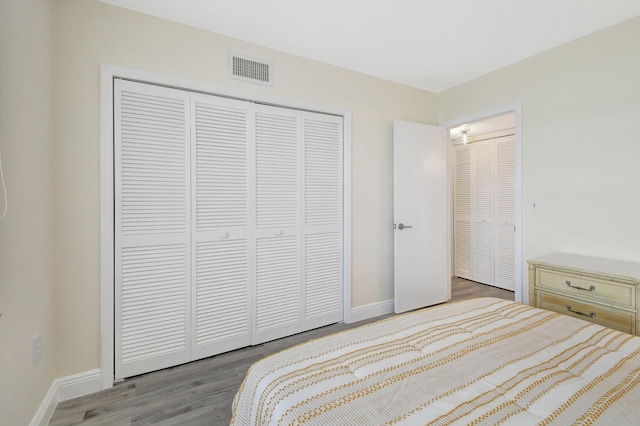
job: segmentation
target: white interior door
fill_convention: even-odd
[[[408,122],[394,121],[394,296],[395,312],[399,313],[444,302],[450,298],[450,234],[448,172],[448,130],[440,127]]]
[[[494,238],[494,147],[493,140],[474,143],[472,150],[472,183],[473,193],[472,200],[473,221],[472,225],[473,233],[472,245],[473,255],[473,280],[485,284],[494,285],[494,263],[495,259]]]
[[[512,135],[498,140],[495,145],[496,157],[496,166],[495,191],[496,195],[495,204],[495,285],[502,288],[513,291],[515,290],[515,137]]]
[[[468,279],[473,279],[472,222],[472,198],[471,183],[472,179],[471,170],[471,152],[470,145],[458,145],[454,147],[454,270],[455,276]]]
[[[116,79],[114,95],[115,283],[115,374],[117,379],[152,371],[337,322],[343,317],[343,117],[263,105]]]
[[[255,181],[254,228],[256,268],[255,273],[255,321],[252,342],[257,344],[301,331],[300,324],[303,315],[302,306],[300,255],[300,171],[301,165],[299,147],[300,123],[298,111],[255,105]]]
[[[302,222],[302,238],[304,310],[304,328],[309,329],[340,321],[343,317],[342,306],[343,270],[342,265],[343,253],[342,249],[343,233],[342,213],[343,187],[343,117],[332,116],[308,112],[303,112],[302,117],[302,127],[303,173],[304,189],[302,193],[302,208],[304,220]]]
[[[257,344],[342,320],[342,118],[328,115],[255,105],[255,185],[254,226],[256,267],[255,276],[255,323],[252,343]]]
[[[249,131],[249,103],[208,95],[192,93],[191,98],[191,147],[192,221],[191,238],[192,260],[191,359],[198,359],[228,351],[251,344],[252,311],[251,306],[252,272],[252,258],[249,239],[250,221],[250,177],[252,173],[250,158],[251,147]]]
[[[513,291],[515,286],[515,139],[513,135],[490,138],[467,145],[454,145],[454,245],[455,275],[464,278]]]
[[[189,361],[190,353],[188,334],[190,318],[190,218],[189,139],[190,113],[188,92],[116,79],[115,84],[115,211],[115,375],[117,379],[159,369]]]

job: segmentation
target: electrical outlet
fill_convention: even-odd
[[[33,366],[37,365],[40,361],[41,357],[41,336],[39,332],[37,335],[33,337],[32,342]]]

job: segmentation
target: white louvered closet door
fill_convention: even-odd
[[[342,320],[342,239],[342,210],[343,140],[342,117],[308,113],[302,113],[303,127],[303,168],[304,188],[302,201],[303,215],[302,249],[304,306],[304,328],[309,329],[333,323]]]
[[[471,145],[472,162],[473,214],[472,230],[473,236],[473,280],[490,285],[494,284],[494,178],[494,145],[492,141],[476,142]]]
[[[343,212],[343,118],[263,105],[116,79],[114,104],[115,142],[115,375],[117,379],[152,371],[337,322],[342,319]]]
[[[189,358],[190,247],[189,138],[189,92],[119,80],[115,80],[115,163],[115,379],[139,374],[186,362]]]
[[[515,140],[514,136],[507,136],[497,140],[495,144],[495,219],[495,285],[508,290],[514,291],[515,287]]]
[[[255,316],[253,345],[299,332],[303,313],[300,256],[301,248],[300,239],[301,167],[299,143],[301,128],[299,112],[287,109],[254,105],[255,172],[255,194],[253,231],[255,255]]]
[[[459,277],[469,279],[473,279],[472,265],[473,260],[472,255],[472,230],[471,167],[471,150],[470,145],[458,145],[454,147],[454,162],[455,160],[454,173],[454,274]]]
[[[191,156],[192,198],[192,310],[191,335],[192,359],[198,359],[250,345],[252,316],[250,295],[252,278],[252,261],[249,238],[250,226],[250,177],[252,173],[250,159],[249,103],[194,93],[191,97],[192,119]]]

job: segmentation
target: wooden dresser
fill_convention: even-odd
[[[640,264],[565,254],[552,255],[529,260],[529,303],[533,306],[561,313],[596,323],[632,334],[640,335],[640,317],[637,310],[640,305]]]

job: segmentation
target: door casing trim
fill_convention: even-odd
[[[524,303],[528,303],[528,292],[523,292],[523,270],[525,270],[522,263],[522,209],[521,205],[522,195],[522,173],[521,148],[522,142],[521,107],[521,103],[516,103],[477,113],[467,116],[447,121],[439,125],[450,129],[470,122],[479,121],[507,113],[514,113],[515,143],[515,224],[516,228],[515,243],[515,300]],[[450,200],[451,210],[453,213],[453,197],[451,193],[453,190],[453,170],[449,177],[450,181]],[[453,144],[451,144],[451,151],[453,151]],[[453,236],[453,229],[451,229],[451,235]],[[453,251],[453,241],[451,245]],[[453,220],[451,226],[453,228]]]
[[[115,263],[114,254],[114,137],[113,124],[114,98],[113,79],[120,78],[186,90],[242,99],[290,108],[326,113],[343,117],[343,289],[343,319],[346,324],[352,322],[351,301],[351,113],[350,109],[231,87],[218,84],[204,82],[133,68],[101,63],[100,68],[100,343],[101,385],[104,390],[114,385],[114,267]]]

